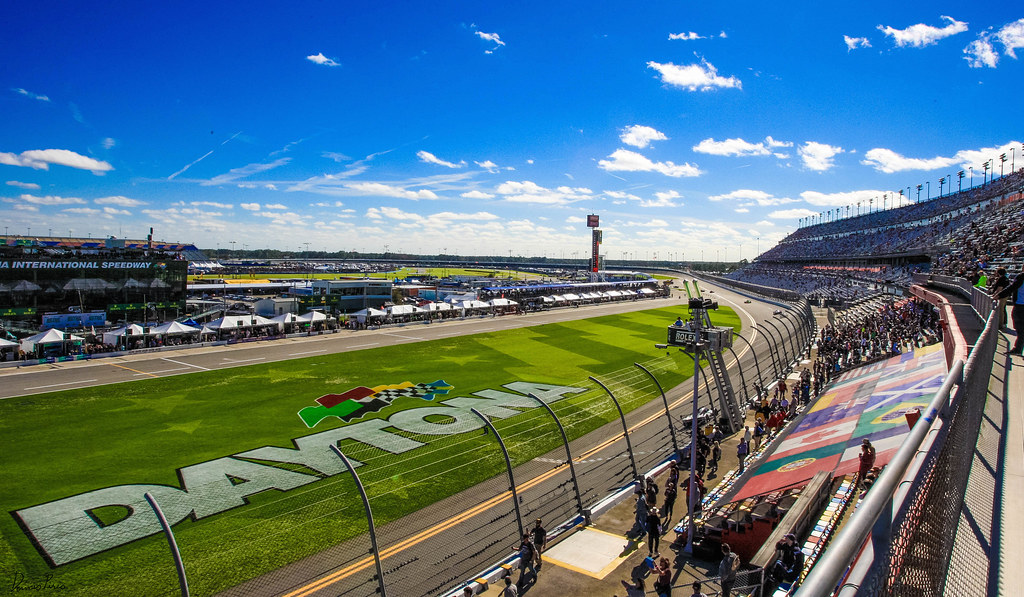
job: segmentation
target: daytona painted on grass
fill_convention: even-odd
[[[599,390],[585,378],[611,376],[637,362],[649,364],[668,388],[691,376],[693,366],[680,352],[651,360],[680,308],[674,307],[375,349],[0,401],[4,485],[0,489],[0,501],[10,514],[0,525],[0,566],[31,579],[54,574],[71,594],[154,594],[174,586],[174,572],[167,559],[166,545],[141,495],[154,492],[171,521],[189,571],[190,588],[198,596],[214,593],[365,532],[361,503],[339,461],[326,447],[333,442],[358,463],[379,523],[391,521],[493,476],[500,469],[491,439],[468,433],[483,424],[467,411],[473,406],[487,413],[501,431],[536,406],[524,393],[532,392],[562,409],[569,437],[577,437],[612,419],[611,409],[593,412],[583,405]],[[297,414],[327,395],[341,395],[356,388],[402,390],[419,384],[440,390],[417,395],[387,394],[388,401],[345,421],[340,417],[324,417],[313,429]],[[520,432],[508,443],[516,464],[556,447],[555,437]],[[620,397],[627,411],[657,396],[649,386]],[[714,314],[715,324],[739,327],[738,317],[725,308]],[[454,441],[460,445],[439,458],[437,451]]]

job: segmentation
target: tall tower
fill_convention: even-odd
[[[599,228],[599,215],[591,214],[587,216],[587,226],[592,229],[592,255],[590,263],[590,270],[594,273],[598,272],[600,268],[600,247],[602,240],[602,232]]]

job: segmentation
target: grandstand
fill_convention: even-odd
[[[1017,171],[986,184],[929,201],[801,227],[757,258],[754,263],[727,276],[733,280],[794,290],[821,304],[840,304],[870,295],[873,291],[889,289],[895,294],[910,286],[912,274],[932,272],[960,276],[977,281],[980,272],[1004,266],[1012,275],[1024,267],[1024,205],[1021,200],[1024,187],[1024,171]]]

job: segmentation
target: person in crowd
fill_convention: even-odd
[[[520,576],[516,583],[518,589],[522,589],[526,584],[527,569],[535,583],[538,575],[535,563],[536,557],[536,550],[533,544],[529,533],[524,533],[518,549]]]
[[[730,597],[732,588],[735,582],[737,573],[740,566],[740,560],[739,556],[731,551],[731,546],[727,543],[722,543],[721,547],[722,557],[719,567],[719,573],[722,597]]]
[[[740,438],[737,445],[738,471],[741,475],[745,470],[745,460],[749,452],[749,443]]]
[[[657,566],[655,570],[658,576],[653,586],[656,594],[660,597],[671,597],[672,574],[671,565],[667,557],[661,557],[658,562]]]
[[[542,568],[543,562],[540,556],[546,549],[547,545],[547,532],[542,525],[542,519],[538,518],[535,522],[535,525],[531,532],[533,543],[537,553],[537,568],[538,572]]]
[[[1016,335],[1014,344],[1010,351],[1011,355],[1021,355],[1024,350],[1024,270],[1021,273],[1017,274],[1011,284],[999,292],[995,297],[998,299],[1012,299],[1011,318]]]
[[[864,438],[862,441],[861,453],[859,455],[858,483],[863,483],[868,473],[874,466],[876,455],[875,449],[868,438]]]
[[[667,528],[671,525],[674,506],[677,497],[678,489],[678,477],[675,482],[667,483],[664,493],[664,501],[660,510],[663,517],[663,529]]]
[[[652,507],[649,511],[646,521],[646,528],[648,540],[649,552],[649,556],[655,558],[660,555],[659,550],[661,531],[661,518],[658,508]]]

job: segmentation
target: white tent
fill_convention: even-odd
[[[109,331],[103,333],[103,343],[113,345],[117,344],[119,338],[126,336],[133,336],[144,335],[145,332],[143,327],[136,324],[130,324],[130,325]]]
[[[363,323],[369,318],[376,317],[384,317],[387,313],[384,311],[371,308],[367,308],[351,314],[358,322]]]
[[[515,301],[501,297],[495,298],[489,301],[489,304],[493,307],[500,307],[515,306],[519,304]]]
[[[441,302],[434,302],[428,303],[420,308],[426,311],[447,311],[452,309],[452,306],[450,304]]]
[[[18,342],[14,342],[4,339],[0,338],[0,348],[4,348],[18,346],[19,344]]]
[[[490,308],[489,304],[482,301],[476,300],[465,300],[454,306],[458,308],[469,310],[476,309],[483,309]]]
[[[297,317],[296,321],[304,323],[310,323],[318,321],[324,321],[328,319],[327,315],[320,311],[313,310],[305,314]]]
[[[46,331],[24,339],[20,340],[21,349],[28,353],[33,352],[37,345],[41,345],[59,343],[66,341],[81,341],[85,338],[54,329],[51,329]]]
[[[210,322],[206,326],[212,330],[230,329],[240,329],[252,327],[255,325],[260,325],[272,323],[270,320],[254,315],[227,315]]]
[[[421,309],[412,305],[394,305],[386,308],[386,312],[393,316],[405,316],[414,314],[420,312]]]
[[[99,278],[76,278],[70,280],[62,286],[63,290],[101,291],[115,286]]]
[[[563,295],[563,296],[566,301],[571,301],[580,300],[580,298],[577,294],[567,293]]]
[[[151,328],[150,334],[155,335],[195,334],[200,332],[200,329],[182,324],[176,321],[172,321],[172,322]]]
[[[641,294],[647,295],[654,294],[655,294],[655,291],[649,288],[642,288],[637,291]]]
[[[301,321],[298,316],[293,313],[284,313],[269,319],[269,320],[278,324],[279,328],[283,329],[285,325],[296,323]]]

